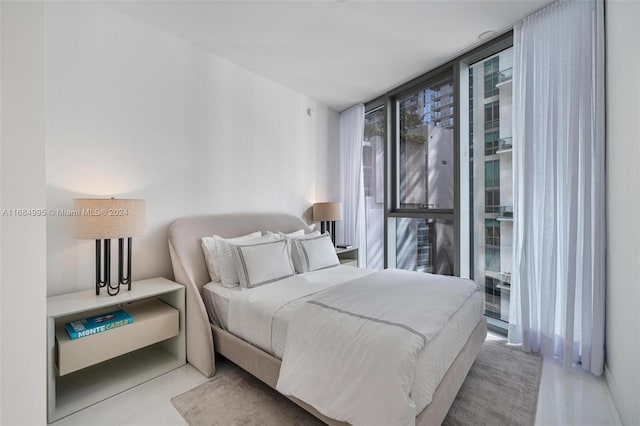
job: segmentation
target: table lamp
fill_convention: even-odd
[[[335,247],[335,221],[342,221],[342,207],[340,202],[322,202],[313,204],[313,220],[321,223],[321,231],[323,234],[326,230],[330,233],[332,241]]]
[[[145,200],[131,199],[112,199],[74,199],[73,207],[76,213],[74,227],[74,239],[95,239],[96,245],[96,281],[95,285],[96,295],[100,295],[100,289],[106,286],[107,292],[110,296],[118,295],[121,285],[127,285],[130,291],[131,285],[132,237],[143,235],[145,227]],[[114,237],[119,239],[118,265],[118,285],[111,283],[110,263],[111,253],[111,241]],[[124,269],[124,241],[127,237],[127,255],[126,276]],[[104,251],[102,254],[101,243]]]

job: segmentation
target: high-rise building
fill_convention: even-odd
[[[512,134],[512,49],[507,49],[470,67],[469,79],[470,89],[470,135],[471,181],[472,195],[471,200],[473,223],[473,278],[484,289],[486,297],[486,315],[508,322],[510,288],[512,265],[513,211]]]

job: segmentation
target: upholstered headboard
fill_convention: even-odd
[[[202,287],[210,280],[201,246],[201,238],[205,236],[219,235],[225,237],[233,237],[256,231],[278,231],[287,233],[302,229],[309,231],[308,225],[300,218],[292,215],[280,213],[239,213],[188,217],[176,220],[169,228],[169,247],[175,281],[186,287],[186,326],[187,360],[208,378],[215,373],[213,338],[208,317],[201,295]]]

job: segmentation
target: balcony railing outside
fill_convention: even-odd
[[[499,207],[498,211],[499,215],[497,219],[500,221],[513,221],[513,206],[499,206]]]
[[[513,68],[509,68],[499,72],[498,84],[503,83],[509,81],[511,81],[513,77]]]
[[[502,138],[498,140],[498,146],[497,151],[500,152],[506,152],[512,150],[513,145],[512,144],[512,137],[507,137],[509,138]]]

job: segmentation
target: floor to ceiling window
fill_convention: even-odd
[[[513,217],[511,80],[512,72],[512,34],[508,33],[392,91],[367,105],[363,149],[363,169],[366,197],[368,266],[378,268],[382,266],[471,278],[485,294],[486,313],[495,327],[504,327],[508,319],[512,262]]]
[[[512,259],[513,215],[512,158],[512,92],[511,88],[512,62],[512,47],[469,65],[468,71],[469,79],[469,168],[471,201],[469,218],[472,223],[470,235],[471,239],[470,275],[486,295],[485,312],[487,316],[503,321],[508,321]]]
[[[454,220],[454,111],[455,99],[452,72],[400,93],[393,99],[394,111],[393,117],[395,132],[392,146],[395,168],[392,190],[393,207],[390,212],[388,238],[396,256],[389,263],[397,268],[450,275],[454,274],[454,257],[455,243]]]
[[[363,157],[362,161],[364,189],[366,231],[366,267],[373,269],[384,269],[384,178],[386,119],[385,105],[376,105],[365,112],[365,120],[363,146]]]

